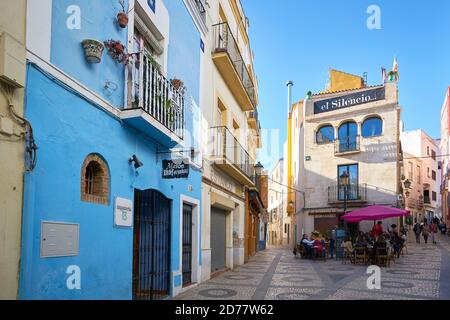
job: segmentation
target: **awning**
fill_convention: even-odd
[[[370,206],[365,208],[364,208],[353,211],[344,215],[342,218],[344,220],[351,223],[354,223],[362,221],[369,221],[382,220],[390,218],[407,216],[411,213],[409,211],[396,208],[381,206]]]

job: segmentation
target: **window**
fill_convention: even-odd
[[[413,164],[412,162],[408,162],[409,166],[408,179],[412,181],[413,179]]]
[[[431,156],[433,160],[436,160],[436,153],[433,149],[431,152]]]
[[[358,132],[358,127],[355,121],[349,121],[344,123],[340,126],[338,130],[339,148],[339,152],[344,152],[353,151],[357,150],[358,142],[357,144]]]
[[[436,171],[432,170],[432,178],[435,182],[436,180]]]
[[[368,137],[372,137],[379,136],[382,134],[382,128],[383,124],[382,120],[378,117],[371,117],[364,121],[362,125],[362,136],[366,138]]]
[[[427,171],[427,177],[430,178],[430,169],[428,166]]]
[[[319,144],[325,144],[330,143],[334,141],[334,129],[332,126],[328,125],[322,127],[317,131],[316,136],[316,143]]]
[[[421,181],[421,167],[419,166],[417,166],[417,181],[420,185]]]
[[[106,162],[98,155],[92,154],[85,158],[82,168],[81,175],[81,200],[87,202],[106,205],[109,205],[109,183],[110,185],[109,171]]]
[[[347,190],[348,194],[348,200],[357,200],[359,195],[358,194],[358,164],[354,164],[352,165],[344,165],[338,166],[338,178],[337,176],[338,181],[339,197],[339,201],[345,200],[345,190],[344,186],[340,185],[340,177],[346,172],[349,176],[349,185]]]
[[[432,199],[433,201],[437,201],[437,193],[433,191],[432,194]]]
[[[427,154],[429,157],[430,153],[430,149],[428,145],[427,147]]]

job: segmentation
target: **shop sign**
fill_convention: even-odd
[[[189,160],[178,160],[180,161],[172,160],[163,160],[162,171],[162,178],[165,179],[173,179],[188,178],[189,176]]]
[[[318,101],[314,103],[314,114],[318,114],[359,105],[377,101],[385,99],[385,87],[375,89],[356,93],[354,93],[349,95],[336,97],[330,99]]]

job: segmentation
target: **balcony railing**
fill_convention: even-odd
[[[203,2],[203,0],[195,0],[196,5],[201,17],[202,17],[203,22],[207,23],[206,22],[206,11]]]
[[[328,203],[337,203],[344,202],[345,200],[347,190],[347,200],[349,202],[355,201],[353,202],[367,202],[367,184],[353,184],[348,186],[346,190],[343,186],[336,185],[328,187]]]
[[[423,200],[424,204],[431,204],[431,200],[430,196],[424,196]]]
[[[128,109],[142,109],[171,132],[181,139],[183,139],[184,127],[184,91],[175,89],[171,82],[162,75],[156,62],[146,53],[140,53],[135,69],[132,75],[133,93],[132,102]]]
[[[358,135],[356,136],[351,136],[335,140],[335,154],[341,154],[359,152],[360,150],[360,136]]]
[[[240,52],[239,48],[230,28],[229,27],[228,23],[221,23],[213,25],[214,33],[214,49],[216,53],[223,52],[227,53],[237,73],[248,96],[252,103],[254,108],[256,107],[256,96],[255,87],[252,80],[250,73],[247,68],[246,64]]]
[[[228,160],[234,166],[246,176],[249,180],[254,180],[254,169],[255,163],[246,150],[242,146],[230,131],[226,127],[220,126],[222,127],[215,127],[211,128],[212,140],[212,157],[221,158]]]

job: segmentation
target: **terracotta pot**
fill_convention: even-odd
[[[118,23],[121,28],[126,28],[128,24],[129,19],[127,14],[124,12],[119,12],[117,16]]]
[[[171,82],[172,86],[177,90],[179,90],[184,84],[182,80],[176,79],[172,79]]]
[[[94,39],[86,39],[82,41],[82,44],[85,52],[86,60],[90,63],[100,63],[104,47],[103,43]]]

